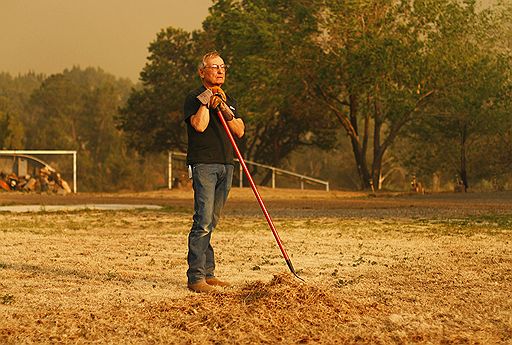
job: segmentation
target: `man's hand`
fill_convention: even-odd
[[[217,94],[215,95],[213,95],[210,100],[209,107],[211,109],[217,109],[218,106],[223,103],[223,101],[221,97]]]
[[[213,95],[212,91],[210,89],[206,89],[205,91],[200,94],[196,97],[203,105],[208,105],[210,102],[211,98]]]
[[[220,94],[220,96],[225,103],[226,101],[226,95],[224,91],[219,87],[217,86],[213,86],[211,90],[213,94],[213,95]]]
[[[219,87],[214,87],[210,90],[212,91],[213,95],[210,99],[209,106],[210,109],[215,109],[221,104],[226,101],[226,96],[223,90]]]
[[[223,90],[219,87],[216,86],[211,89],[213,94],[213,95],[210,102],[210,108],[213,106],[214,109],[219,108],[223,116],[226,121],[230,121],[234,119],[234,114],[233,112],[226,103],[226,96]]]

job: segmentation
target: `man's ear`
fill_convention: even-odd
[[[199,70],[198,68],[198,73],[201,79],[204,79],[204,69],[200,68]]]

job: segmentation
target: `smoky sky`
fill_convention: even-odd
[[[12,75],[23,74],[31,71],[47,74],[58,73],[65,69],[75,66],[86,67],[99,67],[108,72],[120,77],[126,77],[136,81],[148,55],[147,47],[161,29],[171,26],[189,31],[201,28],[201,24],[208,14],[208,8],[212,5],[212,0],[19,0],[0,0],[0,72],[8,72]]]

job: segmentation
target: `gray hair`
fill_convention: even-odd
[[[198,66],[198,69],[203,69],[206,65],[206,61],[212,58],[219,57],[220,57],[220,53],[216,51],[211,51],[203,55],[203,56],[201,61]]]

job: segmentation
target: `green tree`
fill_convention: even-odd
[[[77,150],[79,157],[78,173],[81,177],[81,190],[112,190],[122,184],[124,179],[129,179],[132,175],[127,172],[131,169],[135,172],[139,167],[130,163],[137,156],[127,150],[123,141],[121,132],[116,128],[114,120],[120,107],[124,104],[133,85],[130,81],[117,78],[98,69],[90,68],[83,70],[76,67],[62,73],[50,76],[42,84],[40,88],[33,93],[30,102],[30,127],[28,127],[27,146],[36,149],[56,149]]]
[[[26,115],[26,107],[29,99],[32,92],[40,86],[44,76],[31,73],[14,77],[7,73],[0,73],[0,148],[11,149],[20,149],[24,148],[25,140],[25,128],[24,124]]]
[[[217,48],[231,67],[225,89],[239,100],[247,126],[247,134],[243,147],[248,158],[277,165],[301,146],[317,146],[327,149],[334,147],[340,126],[349,138],[361,189],[380,188],[391,167],[391,156],[386,157],[400,138],[420,125],[424,117],[431,118],[429,111],[445,102],[455,102],[462,97],[477,102],[477,79],[466,95],[458,94],[450,86],[457,71],[468,71],[480,65],[446,44],[457,38],[456,46],[465,47],[465,41],[472,42],[476,27],[491,38],[494,26],[481,25],[493,10],[478,13],[475,1],[403,0],[357,0],[346,2],[331,0],[296,1],[288,0],[218,0],[213,5],[201,31],[190,33],[170,28],[161,32],[151,44],[149,61],[141,74],[142,87],[133,92],[119,119],[121,127],[129,138],[131,146],[141,151],[157,152],[174,148],[183,150],[185,143],[182,115],[182,102],[186,92],[197,85],[196,60],[206,51]],[[468,44],[481,59],[483,69],[489,68],[485,46]]]
[[[302,34],[308,34],[314,31],[314,23],[305,25],[313,20],[308,11],[314,6],[305,7],[308,2],[286,1],[241,1],[217,1],[211,9],[211,14],[203,23],[204,30],[190,34],[181,30],[169,28],[159,33],[156,40],[150,44],[148,62],[141,74],[142,88],[133,91],[119,118],[119,127],[125,131],[131,146],[142,152],[158,152],[171,149],[186,149],[186,140],[183,119],[183,101],[187,92],[198,86],[197,67],[200,58],[207,50],[218,49],[230,66],[225,89],[239,101],[246,124],[247,134],[240,144],[246,158],[276,164],[300,145],[321,145],[327,147],[336,141],[330,126],[330,121],[321,120],[314,105],[304,101],[305,90],[296,76],[301,70],[297,63],[298,58],[294,51],[299,51],[297,46],[303,42]],[[290,26],[300,31],[290,35]]]
[[[23,125],[16,116],[13,116],[8,113],[0,112],[0,149],[19,149],[23,148],[24,133],[24,129]]]
[[[414,153],[417,157],[408,163],[414,162],[416,169],[423,173],[430,173],[442,169],[460,178],[466,190],[469,186],[469,169],[475,179],[481,179],[493,173],[488,169],[492,164],[481,164],[483,159],[489,161],[488,153],[492,146],[497,147],[497,136],[505,127],[510,113],[500,106],[502,100],[507,99],[505,90],[510,81],[510,56],[499,50],[499,41],[503,27],[503,10],[494,8],[478,11],[475,1],[467,1],[462,5],[455,3],[444,8],[442,16],[436,16],[432,21],[436,30],[429,31],[429,49],[436,64],[431,68],[433,77],[430,83],[436,91],[436,95],[425,111],[426,115],[411,132],[418,144]],[[420,145],[425,147],[422,151]]]
[[[333,121],[323,116],[324,110],[319,105],[308,98],[305,74],[315,69],[316,61],[312,60],[315,49],[315,41],[320,34],[316,17],[321,9],[319,1],[262,0],[254,1],[240,1],[222,0],[216,2],[203,25],[206,35],[215,39],[215,46],[223,51],[226,58],[231,65],[229,80],[229,86],[243,106],[248,132],[246,139],[246,155],[252,159],[274,165],[278,165],[297,148],[303,146],[318,146],[326,149],[332,148],[336,141]]]
[[[123,130],[130,146],[141,152],[163,152],[171,149],[186,150],[186,133],[183,121],[183,102],[186,95],[189,91],[197,87],[199,80],[197,73],[198,59],[201,54],[197,43],[199,39],[197,33],[191,34],[179,29],[168,28],[158,33],[156,40],[150,44],[148,61],[140,75],[142,86],[132,90],[126,105],[122,109],[117,119],[119,128]]]
[[[428,68],[428,53],[425,49],[424,28],[429,25],[421,21],[425,19],[417,14],[413,5],[410,1],[376,0],[346,2],[330,1],[322,20],[325,33],[320,45],[318,61],[321,62],[317,73],[310,76],[313,93],[319,96],[325,107],[337,120],[351,140],[352,149],[362,189],[382,188],[383,173],[382,168],[385,155],[395,141],[417,117],[434,92],[430,85],[430,74]]]

